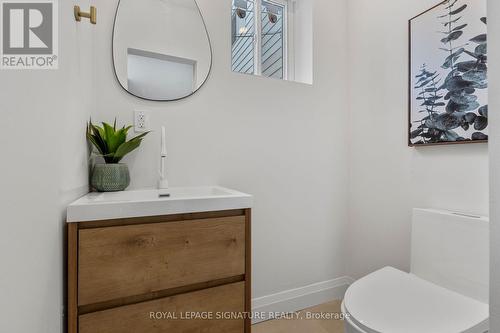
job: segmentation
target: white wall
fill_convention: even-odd
[[[348,0],[349,12],[350,110],[351,123],[350,142],[350,219],[348,231],[348,275],[358,277],[384,266],[391,265],[408,271],[410,266],[410,238],[411,208],[416,207],[435,207],[488,215],[488,147],[483,144],[413,148],[408,148],[406,144],[408,59],[408,19],[435,5],[436,0],[386,0],[382,1],[364,0]]]
[[[500,214],[500,115],[497,110],[500,110],[500,96],[498,92],[500,89],[500,63],[497,61],[491,61],[489,65],[489,80],[490,88],[489,105],[491,112],[489,113],[490,127],[490,173],[491,179],[490,196],[491,194],[490,221],[491,225],[490,230],[490,332],[496,332],[500,331],[500,226],[499,222]],[[496,0],[488,0],[488,25],[489,59],[499,59],[500,55],[500,13],[500,2]]]
[[[312,52],[314,36],[313,23],[313,16],[314,0],[301,0],[294,3],[293,20],[293,80],[299,82],[311,84],[313,83],[313,52]],[[322,29],[326,29],[323,26]]]
[[[132,97],[121,89],[113,76],[110,49],[113,15],[118,1],[102,0],[98,2],[100,16],[96,48],[97,70],[100,74],[97,84],[97,109],[93,116],[97,120],[112,121],[116,115],[121,122],[132,122],[133,109],[149,110],[154,133],[145,139],[143,147],[126,161],[131,166],[132,188],[157,186],[160,142],[159,130],[162,125],[166,125],[169,154],[167,167],[171,185],[192,185],[219,184],[255,194],[253,227],[253,290],[256,297],[339,277],[344,274],[343,254],[344,226],[347,220],[346,195],[348,170],[347,165],[347,117],[346,16],[346,1],[317,0],[314,12],[314,46],[315,68],[313,86],[239,74],[231,72],[231,6],[229,0],[199,0],[213,45],[213,71],[205,86],[193,96],[183,101],[165,103],[145,102]]]
[[[51,71],[0,71],[0,108],[3,119],[0,137],[2,142],[2,159],[0,165],[0,209],[2,213],[0,239],[0,262],[2,266],[0,277],[0,332],[53,333],[63,331],[64,278],[63,273],[64,205],[87,191],[87,163],[85,137],[85,122],[90,115],[91,101],[91,79],[93,75],[93,30],[88,23],[77,24],[73,17],[73,1],[59,1],[60,35],[59,70]],[[88,6],[88,1],[81,1],[82,9]]]
[[[388,264],[409,269],[410,214],[412,206],[433,206],[487,214],[487,149],[484,144],[415,149],[406,148],[406,114],[407,18],[433,5],[435,1],[387,0],[350,0],[348,17],[346,0],[316,0],[314,12],[314,86],[236,74],[230,71],[230,1],[199,0],[214,46],[214,67],[209,81],[197,94],[186,100],[169,103],[144,102],[128,95],[120,88],[113,75],[110,42],[116,0],[98,0],[99,22],[97,26],[73,22],[71,2],[60,1],[60,69],[56,71],[2,71],[0,78],[0,108],[4,117],[2,134],[4,159],[0,162],[2,226],[0,237],[0,261],[3,267],[0,277],[0,332],[45,333],[62,332],[64,205],[86,191],[87,179],[84,125],[91,112],[95,120],[112,120],[117,115],[122,122],[131,123],[133,109],[149,110],[154,131],[145,141],[143,147],[128,159],[132,173],[132,188],[156,185],[160,126],[167,126],[169,146],[168,171],[172,185],[220,184],[252,193],[256,196],[253,229],[254,298],[342,276],[347,272],[355,277]],[[495,151],[500,139],[492,126],[493,171],[498,169],[500,159]],[[500,286],[492,282],[492,305],[498,314]],[[494,223],[492,245],[499,251],[500,235]],[[493,256],[493,278],[498,280],[499,257]],[[490,15],[499,14],[500,5],[490,0]],[[492,325],[500,325],[500,318],[492,313]],[[492,91],[499,84],[493,76]],[[88,8],[88,1],[81,1],[82,8]],[[494,206],[492,211],[493,221],[498,209]],[[493,94],[492,107],[499,103]],[[497,194],[494,186],[492,195],[495,203]],[[492,73],[499,72],[492,62]],[[500,52],[497,45],[491,52]]]

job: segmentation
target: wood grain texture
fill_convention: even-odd
[[[245,216],[230,217],[147,224],[108,227],[79,230],[78,283],[78,306],[87,305],[132,296],[146,294],[168,289],[245,274]]]
[[[340,301],[334,301],[300,311],[297,314],[298,318],[288,319],[278,319],[262,322],[253,326],[252,329],[254,333],[331,333],[344,333],[344,323],[342,320],[332,319],[331,318],[323,319],[321,317],[312,319],[307,319],[307,313],[321,314],[321,313],[330,315],[341,313]]]
[[[192,333],[196,332],[211,333],[244,333],[244,321],[240,319],[218,320],[206,320],[196,319],[192,320],[166,319],[157,319],[151,318],[151,313],[175,313],[179,319],[181,314],[191,312],[211,312],[215,318],[217,312],[240,312],[244,310],[245,304],[245,283],[242,282],[175,296],[153,301],[140,303],[80,316],[79,323],[79,333],[161,333],[165,332],[180,333]]]
[[[245,214],[245,222],[246,226],[245,233],[246,237],[245,244],[246,244],[245,251],[245,288],[245,312],[251,313],[252,309],[251,304],[252,295],[251,288],[251,269],[252,265],[251,258],[252,258],[251,253],[251,209],[246,209]],[[245,321],[245,333],[251,333],[251,319],[249,316]]]
[[[130,225],[145,224],[155,223],[172,222],[193,220],[215,218],[237,216],[245,215],[245,209],[237,209],[235,210],[214,211],[208,212],[188,213],[180,214],[153,216],[142,217],[124,218],[98,221],[78,222],[79,229],[96,228]]]
[[[67,293],[67,306],[68,312],[67,316],[68,324],[68,333],[77,333],[78,325],[78,307],[77,303],[78,289],[77,281],[78,275],[78,224],[67,224],[68,240],[68,253],[67,257],[68,263],[67,272],[68,276],[67,287],[68,288]]]
[[[78,307],[78,315],[101,311],[127,305],[169,297],[180,294],[184,294],[201,290],[239,282],[245,282],[245,275],[238,276],[217,280],[210,281],[192,285],[184,286],[152,293],[117,299],[110,301],[82,306]]]

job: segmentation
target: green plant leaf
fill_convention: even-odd
[[[94,125],[90,120],[87,126],[87,137],[89,142],[91,143],[104,159],[106,163],[119,163],[122,158],[126,155],[139,147],[143,139],[149,132],[143,133],[131,139],[127,143],[127,135],[132,126],[124,126],[120,129],[116,131],[116,118],[112,126],[107,123],[103,122],[102,127]]]
[[[105,138],[107,142],[114,136],[114,132],[115,132],[112,126],[104,122],[102,124],[103,126]]]
[[[93,125],[91,121],[90,121],[88,125],[88,129],[87,136],[91,142],[100,153],[104,155],[108,153],[107,145],[105,139],[102,134],[104,133],[103,129],[97,126]]]
[[[92,130],[95,136],[96,135],[97,135],[104,140],[105,140],[105,133],[103,128],[97,125],[92,125]]]
[[[150,133],[149,131],[144,133],[143,133],[129,140],[130,141],[138,139],[142,139],[143,138],[148,134]]]
[[[116,121],[113,127],[106,123],[103,123],[104,131],[105,129],[106,140],[108,148],[108,153],[115,153],[118,148],[118,147],[126,141],[126,133],[123,131],[115,131],[116,125]]]
[[[123,143],[117,150],[114,154],[113,161],[113,163],[118,163],[123,157],[139,147],[142,141],[142,139],[137,139],[139,140],[133,140]]]
[[[103,154],[102,148],[101,147],[94,136],[92,134],[88,133],[87,134],[87,138],[92,144],[99,152],[101,154]]]

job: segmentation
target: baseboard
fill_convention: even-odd
[[[342,299],[347,288],[354,280],[347,276],[338,278],[284,291],[278,293],[252,299],[252,310],[254,314],[252,321],[253,324],[271,319],[273,313],[287,313],[301,310],[334,300]]]

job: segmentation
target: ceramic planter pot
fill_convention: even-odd
[[[91,179],[91,184],[97,191],[102,192],[108,192],[123,191],[129,186],[130,182],[130,176],[128,166],[125,164],[96,164],[93,169]]]

